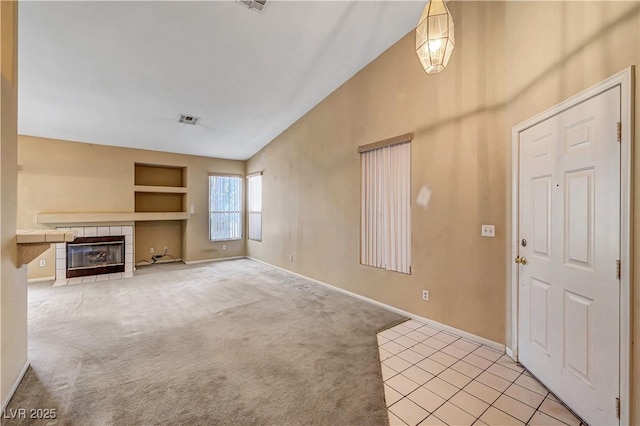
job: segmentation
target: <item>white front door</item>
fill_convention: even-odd
[[[619,282],[616,269],[620,251],[620,146],[617,140],[617,124],[620,120],[620,87],[614,87],[520,132],[519,137],[520,168],[519,185],[519,259],[527,259],[515,266],[519,271],[519,318],[518,329],[519,361],[587,422],[593,425],[617,425],[616,400],[619,395],[619,325]]]

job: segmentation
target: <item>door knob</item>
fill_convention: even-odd
[[[527,265],[528,263],[526,257],[521,257],[519,256],[514,259],[514,261],[515,263],[523,265]]]
[[[521,263],[521,259],[519,256],[515,258],[514,261],[516,264],[520,264]]]

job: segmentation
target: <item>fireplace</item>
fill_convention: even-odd
[[[66,277],[69,278],[125,272],[125,235],[118,236],[84,237],[78,237],[72,242],[67,243],[66,250]]]
[[[98,226],[94,224],[77,224],[76,226],[66,227],[57,227],[56,229],[62,231],[74,231],[77,237],[75,241],[83,241],[78,238],[93,237],[124,236],[124,245],[125,249],[124,262],[124,272],[104,273],[95,273],[94,275],[76,276],[69,279],[67,275],[67,243],[56,243],[56,280],[52,286],[61,286],[104,281],[133,277],[134,263],[134,249],[133,242],[134,226],[131,224],[102,224]]]

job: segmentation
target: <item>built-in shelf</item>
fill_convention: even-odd
[[[135,185],[134,190],[135,192],[148,193],[187,193],[187,188],[185,187],[158,186]]]
[[[135,212],[134,215],[134,221],[156,221],[179,220],[185,220],[189,218],[189,212]]]
[[[60,243],[74,241],[76,237],[75,231],[40,230],[18,230],[16,234],[16,242],[18,246],[18,267],[27,264],[43,253],[54,243]]]
[[[186,167],[167,165],[148,164],[142,163],[136,163],[134,170],[134,185],[151,186],[176,187],[186,187]]]
[[[102,213],[41,213],[37,214],[37,222],[43,224],[76,224],[99,223],[106,223],[127,222],[141,221],[184,220],[188,219],[189,214],[186,212],[109,212]]]
[[[186,206],[186,196],[187,192],[186,181],[186,167],[147,164],[135,163],[134,192],[134,211],[137,213],[183,213],[187,211]]]

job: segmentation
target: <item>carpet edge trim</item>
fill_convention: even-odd
[[[26,360],[15,381],[13,385],[5,399],[2,403],[2,411],[3,413],[14,395],[18,387],[22,381],[27,371],[30,366],[29,360]]]
[[[449,331],[459,335],[471,341],[487,346],[506,354],[506,346],[502,344],[453,327],[392,306],[341,288],[315,279],[286,269],[246,255],[246,258],[305,279],[329,288],[352,297],[362,300],[386,309],[398,314],[432,325],[445,331]]]

